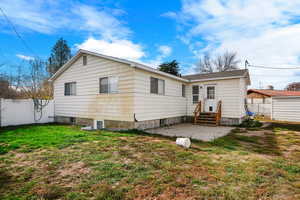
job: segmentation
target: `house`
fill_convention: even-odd
[[[262,115],[270,118],[272,114],[272,102],[275,97],[281,97],[279,96],[287,97],[300,96],[300,91],[289,91],[283,90],[263,89],[249,89],[247,92],[247,105],[249,110],[259,115]]]
[[[53,82],[54,89],[55,121],[65,123],[74,123],[82,125],[92,125],[99,128],[106,128],[129,129],[135,128],[144,129],[188,121],[192,120],[194,116],[194,111],[201,100],[201,113],[215,113],[218,107],[218,103],[221,99],[221,116],[220,120],[221,124],[239,124],[245,115],[244,105],[247,91],[247,87],[250,83],[249,75],[247,70],[239,70],[206,74],[196,74],[179,77],[166,73],[157,70],[139,63],[100,54],[84,50],[79,50],[76,55],[55,73],[49,80]]]

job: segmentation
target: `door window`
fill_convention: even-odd
[[[208,86],[207,89],[207,99],[215,99],[215,87],[213,86]]]

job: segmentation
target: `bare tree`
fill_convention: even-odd
[[[202,73],[207,73],[216,72],[229,71],[233,70],[238,69],[238,63],[241,61],[237,60],[237,54],[234,52],[226,52],[222,55],[220,55],[214,58],[212,58],[209,54],[205,54],[200,60],[197,64],[195,70]]]
[[[210,54],[205,54],[202,58],[201,57],[199,61],[196,65],[196,70],[205,73],[213,72],[213,67],[212,62],[213,64]]]
[[[295,82],[288,84],[285,89],[291,91],[300,91],[300,82]]]
[[[39,59],[35,59],[29,62],[29,70],[28,74],[25,74],[22,76],[21,87],[22,92],[24,93],[26,97],[32,99],[34,104],[34,113],[35,121],[39,121],[42,118],[43,112],[44,107],[46,107],[51,99],[52,99],[52,89],[51,84],[47,83],[48,74],[46,70],[46,63],[43,61]]]

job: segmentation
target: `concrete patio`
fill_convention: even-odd
[[[179,124],[167,127],[151,129],[150,129],[146,131],[153,134],[157,134],[165,136],[178,137],[187,137],[193,139],[205,141],[211,141],[217,138],[227,135],[234,127],[220,126],[210,126],[196,125],[189,123],[185,123],[183,124]]]

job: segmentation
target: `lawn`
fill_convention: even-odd
[[[229,135],[211,142],[201,142],[193,141],[191,149],[184,149],[176,145],[173,138],[160,137],[135,131],[122,132],[96,131],[81,131],[77,126],[53,125],[45,125],[13,127],[0,130],[0,199],[102,199],[112,200],[117,199],[227,199],[245,200],[250,199],[300,199],[300,125],[283,125],[273,124],[265,129],[235,129]]]

